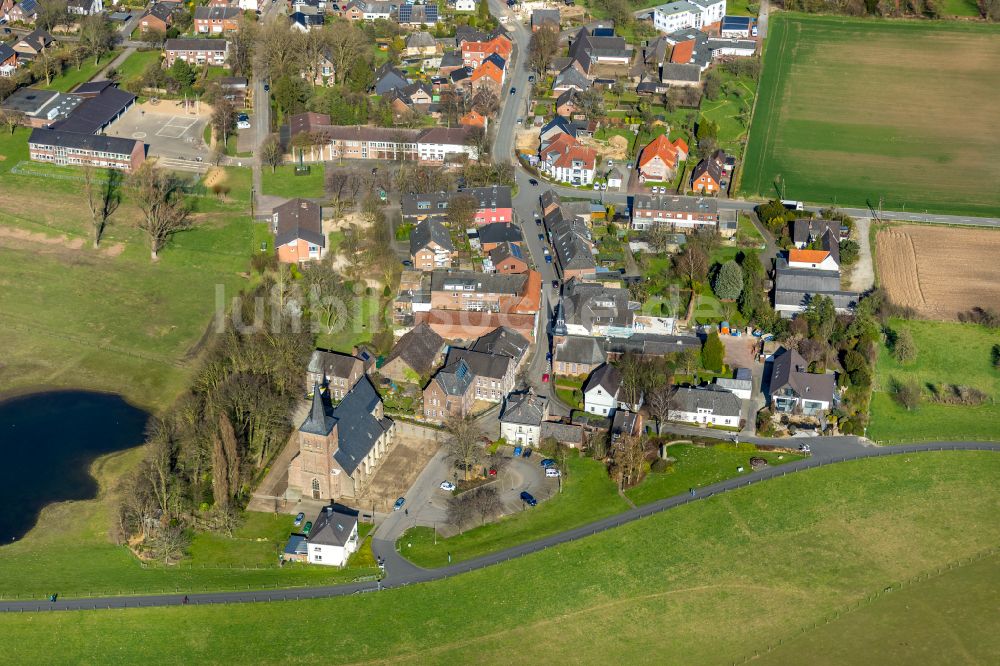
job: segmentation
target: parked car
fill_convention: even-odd
[[[489,470],[489,475],[492,476],[497,476],[498,471],[495,467],[491,467]]]
[[[533,83],[535,80],[535,76],[533,75],[529,75],[528,80],[529,82]]]
[[[523,121],[523,118],[518,118],[517,121],[517,125],[522,125]]]
[[[553,467],[549,467],[545,469],[545,476],[549,478],[555,478],[561,476],[561,471]]]
[[[547,352],[546,355],[546,359],[547,361],[551,361],[552,359],[552,354],[551,352]]]
[[[541,218],[537,218],[536,216],[535,221],[536,225],[541,226],[543,222]]]
[[[397,511],[401,509],[405,503],[405,497],[399,497],[395,502],[393,506],[393,511]]]
[[[547,254],[546,253],[545,258],[546,263],[552,263],[552,259],[551,255]]]
[[[556,460],[549,458],[545,458],[540,461],[540,465],[544,468],[550,467],[556,465]]]
[[[520,457],[522,452],[522,448],[520,446],[516,446],[514,449],[513,454],[514,457]]]
[[[237,123],[237,127],[240,129],[250,129],[250,120],[248,115],[244,113],[238,114]]]
[[[407,259],[402,261],[402,265],[406,267],[411,267],[413,266],[413,262],[411,260]]]
[[[601,186],[601,190],[603,191],[607,190],[607,183],[602,183]]]
[[[537,505],[537,501],[531,494],[526,491],[522,491],[520,494],[520,499],[529,506],[533,507]]]
[[[807,444],[800,444],[798,448],[799,451],[805,453],[809,453],[811,450],[809,445]]]
[[[543,383],[548,383],[549,381],[549,373],[544,373],[542,379]]]
[[[313,525],[312,521],[309,521],[305,523],[305,524],[302,531],[304,535],[308,536],[310,533]]]
[[[526,447],[523,452],[522,456],[525,458],[530,458],[532,453],[532,449],[530,447]]]
[[[533,179],[529,179],[529,184],[533,186],[537,186],[538,185],[538,181],[536,179],[532,178]]]
[[[593,190],[597,191],[601,188],[600,187],[598,183],[594,183],[593,186]]]
[[[540,233],[539,235],[538,233],[538,240],[544,242],[545,238],[544,234]]]
[[[609,159],[607,163],[608,168],[613,166],[613,160]]]
[[[554,289],[558,289],[559,287],[559,281],[555,279],[553,280],[552,281],[552,286]]]
[[[510,95],[515,95],[516,93],[516,87],[511,87],[510,91]]]
[[[440,485],[441,489],[449,492],[453,491],[457,488],[454,484],[448,481],[443,481]]]
[[[301,525],[304,519],[304,513],[301,512],[296,515],[294,522],[294,526],[298,527],[299,526]]]

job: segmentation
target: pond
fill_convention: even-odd
[[[54,391],[21,396],[0,402],[0,532],[0,545],[20,538],[35,525],[42,508],[53,502],[91,499],[97,496],[98,485],[89,472],[92,461],[101,455],[141,445],[149,415],[115,395],[80,391]]]

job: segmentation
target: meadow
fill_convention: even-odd
[[[851,631],[829,637],[837,624],[823,625],[837,611],[862,603],[865,614],[908,591],[883,593],[887,589],[995,549],[1000,537],[1000,498],[993,482],[1000,470],[1000,456],[991,452],[935,452],[849,462],[799,473],[703,500],[587,538],[489,568],[435,582],[346,598],[239,605],[0,615],[8,658],[19,663],[95,662],[126,653],[130,661],[308,661],[351,663],[387,660],[409,663],[604,663],[611,652],[620,663],[646,663],[652,654],[662,663],[734,663],[780,643],[789,653],[772,652],[772,662],[810,663],[814,650],[795,645],[814,634],[818,651],[839,638],[844,664],[887,653],[892,645],[866,654],[874,629],[864,629],[853,653]],[[914,644],[933,646],[931,662],[994,663],[1000,660],[993,621],[1000,577],[995,557],[974,565],[974,594],[959,596],[970,584],[949,586],[930,578],[909,586],[935,605],[874,616],[894,620],[893,636],[923,635]],[[878,602],[863,603],[881,592]]]
[[[1000,181],[1000,163],[992,158],[1000,148],[1000,126],[995,121],[995,110],[1000,104],[1000,29],[990,25],[932,21],[885,21],[778,14],[772,18],[741,184],[744,195],[788,198],[835,205],[879,206],[880,199],[884,209],[990,215],[1000,211],[1000,189],[989,185]],[[969,173],[968,164],[976,164],[974,175]]]
[[[265,226],[249,222],[249,169],[227,169],[227,183],[232,189],[223,200],[212,196],[191,196],[193,227],[174,236],[155,263],[150,261],[147,242],[135,225],[140,213],[125,194],[123,203],[112,216],[99,249],[92,249],[89,210],[77,170],[29,163],[24,167],[35,173],[52,175],[22,175],[11,171],[27,158],[26,140],[30,130],[22,129],[0,135],[0,175],[5,183],[0,194],[0,337],[5,341],[4,367],[0,377],[0,394],[52,387],[86,388],[120,393],[129,401],[154,411],[171,402],[183,389],[200,342],[216,312],[217,286],[229,299],[248,285],[249,256],[269,237]]]
[[[908,329],[912,335],[917,351],[916,360],[901,365],[884,346],[880,350],[876,371],[876,390],[872,397],[869,439],[890,441],[941,440],[951,441],[991,439],[1000,441],[1000,371],[992,366],[992,347],[1000,341],[997,331],[973,324],[893,319],[887,325],[893,332]],[[980,406],[931,403],[927,384],[939,386],[958,384],[973,387],[987,394],[990,398]],[[909,411],[895,402],[889,391],[893,381],[906,382],[915,380],[922,389],[923,399],[913,411]]]

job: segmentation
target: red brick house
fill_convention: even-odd
[[[227,32],[235,32],[239,30],[238,20],[242,14],[239,7],[223,6],[196,7],[194,14],[194,24],[195,32],[199,34],[221,34]]]
[[[145,145],[141,140],[40,128],[35,128],[28,139],[29,155],[31,160],[62,165],[87,165],[130,172],[137,170],[145,160]]]
[[[487,41],[479,42],[468,41],[463,43],[461,47],[463,63],[466,67],[478,68],[489,55],[498,54],[505,62],[509,61],[512,51],[512,42],[501,34]]]
[[[321,259],[326,250],[326,239],[323,233],[319,205],[304,199],[293,199],[274,208],[272,214],[272,230],[275,235],[275,246],[280,263],[298,264]]]
[[[692,173],[691,188],[696,192],[708,194],[716,194],[723,190],[728,183],[728,174],[726,170],[726,155],[724,151],[718,149],[710,156],[700,161]]]
[[[647,180],[658,181],[668,181],[673,178],[678,162],[686,160],[689,151],[686,142],[679,138],[675,141],[671,141],[666,135],[661,135],[652,141],[641,151],[637,166],[639,171],[640,183]]]
[[[497,247],[490,252],[489,255],[496,271],[502,274],[520,274],[525,273],[530,269],[524,258],[520,245],[508,242]]]

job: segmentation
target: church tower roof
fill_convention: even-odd
[[[324,436],[329,435],[336,423],[336,419],[327,414],[321,391],[318,383],[315,383],[313,391],[313,401],[309,414],[300,427],[299,431]]]

